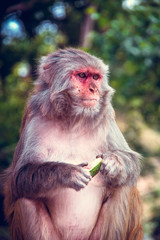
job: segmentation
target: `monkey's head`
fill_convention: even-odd
[[[31,105],[35,108],[40,110],[43,116],[50,118],[55,118],[65,120],[79,118],[80,119],[84,118],[87,120],[95,118],[104,112],[107,106],[110,102],[113,90],[108,84],[107,76],[108,74],[108,66],[104,64],[101,60],[83,51],[77,49],[69,48],[64,50],[60,50],[47,56],[42,58],[39,70],[39,77],[36,83],[35,91],[32,97],[31,101]]]

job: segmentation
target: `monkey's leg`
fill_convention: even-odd
[[[129,219],[127,235],[127,240],[142,240],[143,238],[143,234],[142,217],[142,205],[139,193],[136,187],[132,187],[131,191],[130,192],[129,210]]]
[[[111,240],[109,239],[116,240],[143,240],[143,233],[141,219],[141,204],[139,198],[139,193],[135,187],[129,188],[131,187],[122,187],[115,190],[106,200],[103,204],[95,227],[93,230],[89,240]]]
[[[14,207],[14,211],[12,221],[10,227],[11,234],[12,238],[10,239],[15,240],[60,240],[57,235],[50,217],[49,213],[47,209],[42,201],[31,200],[24,198],[17,200]]]

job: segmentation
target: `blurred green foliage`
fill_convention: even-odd
[[[159,64],[160,56],[160,50],[159,46],[160,42],[159,38],[160,30],[160,8],[154,6],[150,6],[150,4],[139,5],[131,11],[117,11],[117,15],[112,21],[106,19],[106,24],[105,26],[107,30],[101,34],[98,32],[94,31],[92,35],[93,42],[92,47],[92,52],[97,53],[101,58],[106,60],[111,66],[111,79],[112,86],[118,90],[119,97],[117,97],[116,102],[119,108],[124,109],[127,102],[127,111],[133,109],[140,111],[147,122],[151,124],[158,124],[160,120],[160,82],[159,78],[160,74]],[[104,22],[104,18],[99,15],[99,26],[103,29],[101,22]],[[105,17],[107,14],[107,8],[101,12]]]
[[[160,153],[160,148],[152,153],[146,148],[138,138],[144,123],[158,131],[160,118],[160,66],[160,0],[143,0],[135,1],[135,6],[126,6],[129,1],[95,0],[91,1],[87,0],[68,0],[64,1],[48,0],[37,1],[29,0],[30,5],[27,5],[27,1],[12,0],[4,2],[0,9],[1,14],[0,19],[1,26],[0,31],[0,112],[0,168],[4,169],[10,164],[13,156],[13,152],[19,137],[19,129],[24,108],[29,92],[31,91],[34,80],[37,76],[36,66],[40,57],[54,51],[60,47],[72,46],[79,47],[101,58],[110,65],[110,84],[117,92],[114,97],[113,103],[117,113],[126,121],[127,125],[124,131],[125,136],[134,149],[142,153],[147,158],[142,173],[145,175],[154,171],[154,167],[150,158],[153,154],[157,157]],[[160,215],[159,211],[160,204],[156,204],[153,210],[153,219],[151,219],[154,227],[145,231],[152,232],[156,240],[160,233],[157,229],[160,224]],[[159,189],[155,189],[150,199],[155,202],[159,198]],[[87,16],[90,20],[90,28],[86,36],[83,28],[87,25]],[[88,39],[88,45],[83,44],[83,39]],[[10,23],[12,23],[12,28],[8,28]],[[13,10],[9,7],[16,5]],[[21,8],[18,4],[20,2],[22,3]]]

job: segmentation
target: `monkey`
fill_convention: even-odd
[[[130,240],[143,240],[143,230],[141,218],[142,214],[142,206],[140,196],[136,186],[137,180],[140,174],[140,165],[141,155],[130,148],[117,124],[114,110],[112,104],[112,97],[115,91],[109,84],[108,80],[109,68],[101,59],[79,49],[67,48],[57,50],[57,51],[41,58],[38,69],[38,75],[32,92],[27,102],[22,121],[19,141],[15,150],[13,161],[10,167],[6,170],[4,188],[4,209],[6,218],[9,223],[12,240]],[[88,168],[93,160],[101,155],[102,160],[100,171],[92,178]]]

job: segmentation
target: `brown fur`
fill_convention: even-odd
[[[49,55],[42,60],[39,70],[39,75],[32,94],[28,101],[22,122],[20,138],[15,151],[13,163],[5,174],[4,194],[5,198],[4,205],[6,218],[10,225],[12,240],[71,240],[143,240],[143,232],[141,219],[142,207],[136,184],[140,171],[140,155],[130,149],[116,123],[114,111],[111,104],[111,98],[114,91],[108,84],[107,76],[108,68],[101,60],[80,50],[72,49],[65,49]],[[93,179],[86,168],[99,154],[103,158],[100,171]]]

